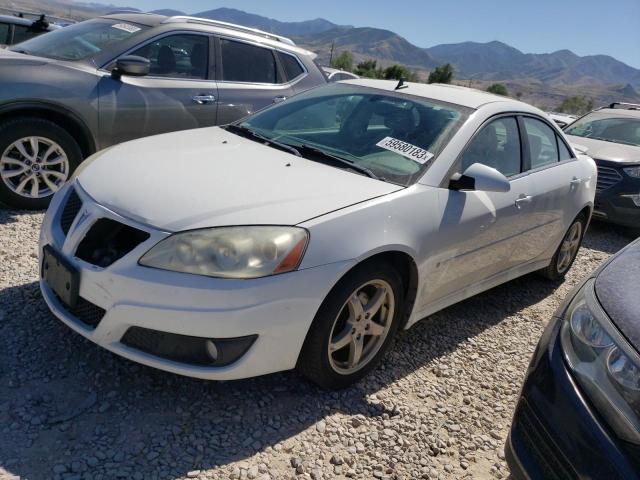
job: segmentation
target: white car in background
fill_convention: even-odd
[[[323,66],[322,69],[327,77],[328,82],[335,82],[345,80],[350,80],[359,79],[360,77],[353,73],[343,70],[330,67]]]
[[[537,269],[552,279],[562,279],[573,263],[592,212],[597,171],[591,158],[575,154],[560,131],[540,109],[506,98],[455,86],[359,80],[323,86],[299,95],[227,127],[198,129],[135,140],[97,153],[80,167],[71,181],[55,195],[44,221],[40,238],[41,290],[51,310],[68,326],[104,348],[142,364],[185,375],[207,379],[235,379],[295,368],[325,388],[342,388],[358,380],[377,364],[398,330],[452,304]]]
[[[563,129],[567,126],[575,121],[578,117],[574,115],[563,113],[552,112],[548,112],[549,117],[561,128]]]

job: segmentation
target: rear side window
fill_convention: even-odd
[[[552,128],[542,121],[529,117],[523,117],[524,125],[529,144],[531,164],[531,169],[535,169],[558,162],[559,157],[558,152],[558,147],[555,133]]]
[[[278,82],[277,67],[273,51],[269,49],[255,46],[245,43],[224,39],[220,39],[222,63],[222,80],[234,82],[261,83],[274,84]]]
[[[279,54],[288,82],[295,79],[303,74],[304,70],[301,65],[297,58],[291,55],[280,52]]]
[[[512,117],[501,117],[484,126],[472,140],[462,157],[461,174],[474,163],[479,163],[494,168],[507,177],[519,174],[521,170],[521,151],[519,131],[516,119]]]
[[[209,37],[202,35],[179,34],[165,37],[141,47],[131,54],[150,59],[150,74],[154,76],[177,78],[206,79],[207,75],[209,52]]]
[[[9,43],[8,42],[9,25],[5,23],[0,23],[0,45],[5,44]]]
[[[30,29],[29,27],[22,25],[14,25],[14,32],[13,43],[16,44],[30,39],[40,35],[40,34],[45,33],[41,30]]]

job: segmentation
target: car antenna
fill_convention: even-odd
[[[401,89],[408,88],[408,85],[405,84],[405,79],[402,77],[401,77],[396,87],[395,86],[395,90],[399,90]]]

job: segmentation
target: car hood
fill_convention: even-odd
[[[225,131],[217,127],[211,127],[148,137],[116,146],[96,154],[78,176],[79,185],[98,203],[122,215],[166,231],[178,231],[188,229],[228,225],[269,224],[294,225],[317,216],[396,191],[402,187],[308,160]]]
[[[640,350],[640,301],[638,296],[637,287],[640,283],[640,239],[610,261],[599,273],[596,279],[595,288],[598,299],[604,309],[618,328],[636,349]]]
[[[7,48],[0,48],[0,65],[40,66],[51,62],[51,60],[46,58],[33,56],[11,51]]]
[[[592,158],[611,161],[625,164],[628,163],[633,164],[640,163],[640,147],[633,146],[576,136],[565,135],[571,144],[586,149],[586,154]]]

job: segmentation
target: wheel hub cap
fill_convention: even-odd
[[[47,138],[38,136],[32,136],[19,139],[9,145],[2,154],[0,158],[0,177],[6,186],[14,193],[23,197],[36,199],[48,197],[54,193],[62,186],[69,176],[69,163],[67,155],[59,144]]]
[[[579,249],[582,233],[582,224],[579,222],[575,222],[568,231],[563,240],[558,257],[557,264],[557,269],[560,274],[565,273],[569,268]]]

